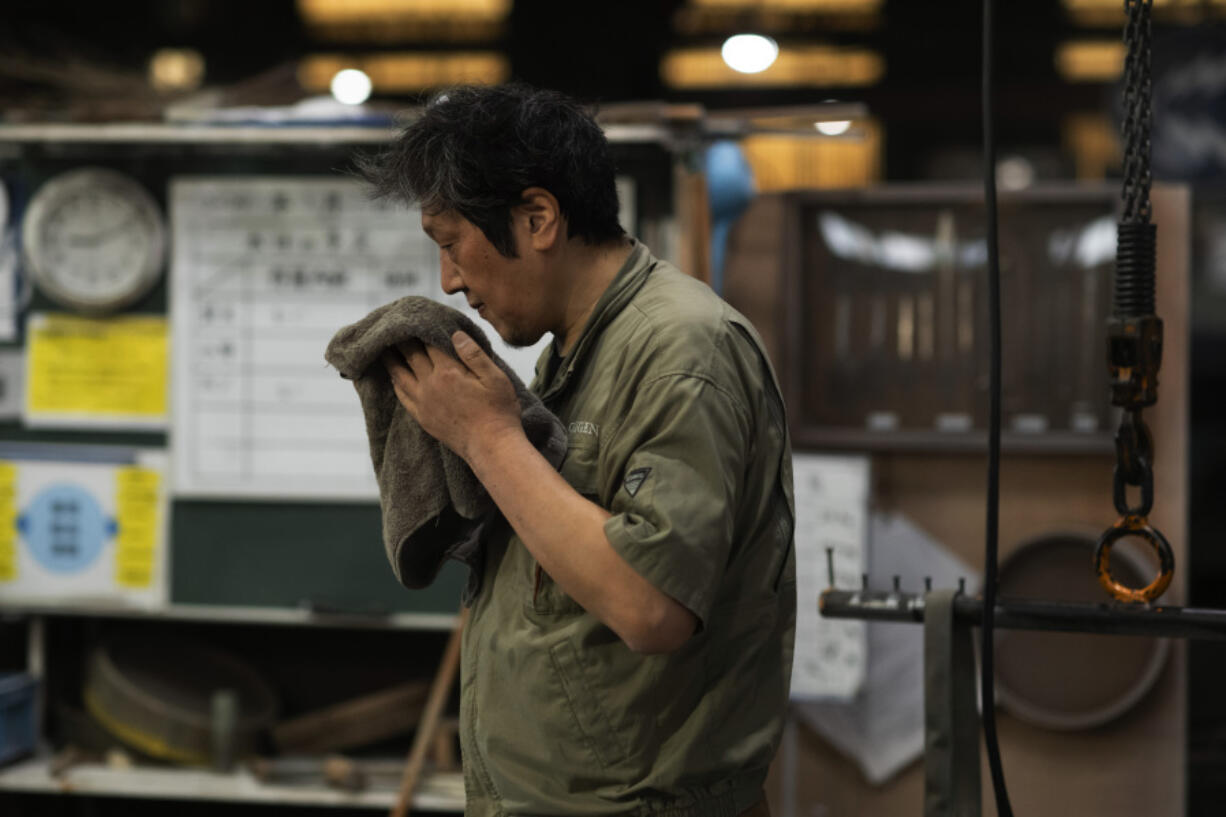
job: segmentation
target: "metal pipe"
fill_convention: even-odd
[[[1226,640],[1226,610],[1118,603],[1082,603],[1002,598],[995,604],[995,627],[1013,629],[1182,638],[1206,640]],[[829,589],[820,594],[819,611],[823,617],[888,622],[915,623],[924,621],[925,602],[923,594],[859,590],[852,591]],[[981,621],[983,603],[980,597],[961,596],[955,600],[954,615],[959,622],[975,626]]]

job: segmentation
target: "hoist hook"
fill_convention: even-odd
[[[1115,598],[1120,601],[1138,603],[1148,603],[1160,597],[1166,590],[1172,581],[1175,565],[1174,556],[1169,543],[1161,532],[1149,525],[1146,517],[1130,514],[1123,517],[1104,532],[1097,545],[1094,559],[1096,574],[1101,585]],[[1134,536],[1144,540],[1154,551],[1159,561],[1159,573],[1150,584],[1142,588],[1131,588],[1117,581],[1113,576],[1110,569],[1111,550],[1118,541],[1129,536]]]

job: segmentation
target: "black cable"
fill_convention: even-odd
[[[1124,319],[1155,314],[1155,261],[1156,229],[1151,222],[1151,132],[1152,110],[1151,49],[1152,31],[1151,14],[1152,0],[1125,0],[1126,22],[1123,37],[1126,48],[1124,72],[1121,134],[1123,145],[1122,213],[1117,230],[1118,237],[1113,316]]]
[[[982,724],[998,817],[1012,817],[1002,766],[995,722],[994,661],[994,614],[996,594],[998,537],[1001,415],[1001,348],[1002,344],[999,259],[995,173],[996,159],[993,107],[993,0],[983,0],[983,37],[982,104],[984,151],[984,179],[988,260],[988,294],[990,337],[990,377],[989,444],[984,577],[982,590],[983,600],[981,663]]]
[[[1127,223],[1138,222],[1149,223],[1151,216],[1151,173],[1150,169],[1151,151],[1152,95],[1151,64],[1152,36],[1152,0],[1124,0],[1126,20],[1123,38],[1126,48],[1123,88],[1122,136],[1123,144],[1123,214],[1121,221]]]

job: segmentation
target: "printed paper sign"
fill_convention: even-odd
[[[818,615],[818,597],[829,585],[827,548],[832,550],[836,586],[846,589],[858,586],[866,566],[870,461],[867,457],[796,454],[793,459],[796,516],[796,558],[798,607],[791,693],[795,699],[835,698],[846,699],[854,696],[864,683],[866,663],[866,629],[863,621],[825,619]]]
[[[25,408],[26,423],[35,426],[159,429],[165,427],[167,412],[167,325],[165,317],[140,315],[101,319],[93,319],[64,314],[40,313],[32,315],[28,324]]]
[[[165,602],[165,555],[166,503],[164,484],[164,455],[159,452],[140,452],[134,464],[27,460],[0,460],[0,599],[5,603],[36,600],[68,604],[91,604],[115,602],[155,605]]]

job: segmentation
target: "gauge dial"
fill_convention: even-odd
[[[35,194],[25,215],[22,237],[27,266],[40,289],[49,297],[73,309],[88,312],[113,312],[141,298],[158,280],[164,263],[166,244],[164,221],[159,207],[147,190],[132,178],[112,170],[88,168],[66,172],[45,183]]]

